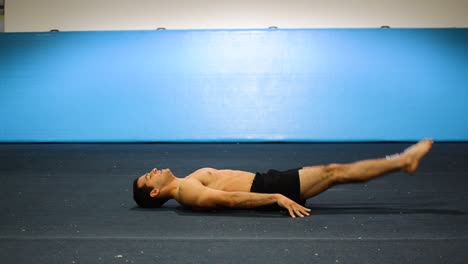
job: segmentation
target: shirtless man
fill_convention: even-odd
[[[134,199],[140,207],[159,207],[170,199],[174,199],[184,206],[195,209],[234,208],[254,208],[274,205],[285,208],[292,218],[310,216],[310,209],[304,207],[306,199],[313,197],[335,185],[356,182],[364,182],[391,172],[402,170],[411,174],[416,172],[420,161],[431,149],[433,141],[428,138],[413,145],[400,154],[391,155],[384,158],[360,161],[348,164],[331,164],[319,166],[303,167],[299,169],[284,171],[271,170],[266,173],[256,173],[234,170],[219,170],[211,168],[203,168],[196,171],[184,178],[176,178],[169,169],[154,169],[134,180]]]

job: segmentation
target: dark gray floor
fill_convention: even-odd
[[[252,171],[265,171],[270,168],[283,169],[334,162],[347,162],[395,153],[405,148],[409,144],[365,144],[0,144],[0,263],[290,263],[468,263],[468,143],[437,143],[416,174],[411,176],[399,172],[367,183],[337,186],[306,203],[312,210],[312,216],[304,219],[291,219],[281,212],[229,211],[198,213],[185,210],[172,201],[164,209],[148,210],[136,208],[131,197],[131,180],[153,167],[170,167],[177,176],[182,177],[200,167],[228,168]]]

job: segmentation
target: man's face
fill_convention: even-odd
[[[155,188],[160,187],[160,183],[165,179],[168,174],[172,174],[170,170],[168,169],[164,169],[158,170],[156,167],[149,172],[144,174],[145,175],[140,176],[137,182],[138,187],[142,187],[147,186],[145,187]]]

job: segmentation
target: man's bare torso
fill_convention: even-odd
[[[199,182],[206,187],[222,191],[233,192],[249,192],[254,178],[255,174],[250,172],[235,170],[221,170],[210,168],[203,168],[196,171],[189,175],[184,179],[189,180],[195,180]]]

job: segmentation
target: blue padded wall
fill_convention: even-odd
[[[342,141],[413,140],[431,136],[437,140],[468,140],[467,108],[468,90],[468,29],[292,29],[288,30],[204,30],[26,33],[0,33],[0,142],[25,142],[194,141]]]

